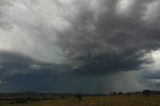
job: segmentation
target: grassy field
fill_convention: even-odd
[[[131,96],[129,97],[124,95],[122,96],[110,96],[94,97],[86,97],[82,99],[84,100],[80,101],[76,100],[78,99],[73,98],[59,99],[53,100],[49,100],[36,102],[25,104],[11,104],[7,102],[4,101],[0,103],[0,106],[160,106],[160,96],[152,96],[146,97],[141,95]]]

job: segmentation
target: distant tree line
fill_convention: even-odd
[[[109,94],[111,95],[122,95],[125,94],[121,91],[118,92],[114,91]]]
[[[145,96],[150,96],[152,94],[156,95],[154,94],[160,94],[160,90],[159,92],[157,91],[152,91],[148,89],[146,89],[141,92],[132,92],[124,93],[121,91],[118,92],[114,91],[110,93],[111,96],[118,95],[127,95],[128,96],[138,94],[143,94]]]

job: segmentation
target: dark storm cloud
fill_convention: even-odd
[[[0,69],[1,77],[5,77],[4,78],[7,76],[21,75],[32,74],[52,72],[53,73],[57,73],[60,69],[60,67],[58,65],[54,64],[46,63],[35,60],[29,57],[18,53],[8,52],[1,51],[0,54],[0,64],[1,68]]]
[[[155,66],[149,68],[147,67],[141,67],[145,64],[149,64],[153,63],[151,56],[145,57],[150,51],[159,49],[160,43],[160,39],[159,35],[160,31],[160,21],[159,23],[160,15],[159,11],[160,9],[160,0],[44,0],[0,0],[0,76],[0,91],[7,91],[14,90],[18,91],[23,90],[31,90],[48,91],[52,90],[56,92],[62,91],[81,92],[79,91],[92,92],[105,92],[106,88],[108,90],[117,90],[125,88],[126,92],[129,89],[145,89],[148,82],[143,80],[159,79],[158,73],[152,73],[148,71],[141,72],[147,68],[151,71]]]
[[[69,92],[73,93],[80,92],[88,93],[105,92],[105,88],[101,87],[103,80],[103,78],[95,77],[90,77],[90,78],[82,76],[77,75],[77,76],[67,74],[63,74],[59,71],[63,70],[63,66],[61,65],[46,63],[35,60],[27,56],[17,53],[0,51],[0,92],[20,92],[20,91],[24,92],[28,91],[43,92]],[[89,83],[90,87],[87,86]]]
[[[30,0],[26,1],[22,1],[16,0],[15,1],[1,0],[0,3],[0,12],[4,16],[1,16],[0,24],[1,28],[6,30],[1,30],[2,35],[0,36],[2,41],[0,49],[16,52],[20,54],[25,54],[25,55],[44,62],[56,63],[62,67],[63,72],[75,73],[80,74],[80,73],[95,74],[113,73],[123,71],[137,70],[142,63],[148,62],[148,59],[143,59],[144,55],[152,50],[156,50],[160,46],[159,35],[160,32],[159,27],[159,14],[158,10],[160,10],[159,6],[160,2],[157,0],[110,0],[80,0],[82,1],[74,0],[66,1],[62,0],[56,1],[47,0],[45,3],[41,0],[35,0],[34,3]],[[20,69],[29,65],[29,68],[34,69],[41,70],[42,66],[38,64],[23,63],[19,62],[12,65],[9,67],[15,67]],[[9,56],[11,62],[16,60]],[[60,47],[62,52],[60,53]],[[10,64],[9,62],[5,64]],[[23,45],[19,44],[23,43]]]
[[[74,73],[87,73],[92,74],[99,73],[103,74],[104,73],[110,73],[122,71],[137,70],[142,63],[148,62],[147,60],[140,59],[147,53],[151,50],[155,50],[159,48],[160,44],[160,40],[159,35],[160,32],[159,27],[160,23],[155,20],[145,20],[146,15],[148,10],[148,6],[156,1],[146,0],[134,1],[132,5],[128,8],[129,11],[125,13],[117,13],[116,7],[117,9],[121,8],[117,6],[118,1],[108,0],[103,0],[101,5],[100,5],[99,9],[103,9],[103,11],[98,13],[87,8],[81,10],[77,20],[73,22],[73,26],[66,32],[65,32],[59,36],[59,43],[63,51],[62,55],[66,58],[66,62],[70,64]],[[148,21],[153,21],[151,23]],[[159,13],[154,13],[157,14]]]
[[[96,74],[94,75],[101,74],[99,75],[108,74],[112,74],[116,72],[125,71],[138,70],[140,68],[139,65],[144,62],[147,62],[145,61],[136,59],[134,58],[138,58],[141,57],[137,55],[133,55],[129,57],[124,56],[120,55],[122,56],[115,56],[113,57],[112,55],[108,56],[104,55],[102,55],[98,57],[91,57],[90,59],[86,57],[86,59],[82,60],[81,58],[81,61],[85,61],[87,63],[83,65],[78,67],[77,70],[75,67],[72,72],[76,74]]]

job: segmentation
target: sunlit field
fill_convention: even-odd
[[[48,100],[41,101],[28,103],[22,104],[12,104],[9,102],[5,101],[1,101],[0,106],[160,106],[160,96],[151,96],[135,95],[128,96],[124,95],[120,95],[122,96],[107,96],[91,97],[84,97],[80,102],[78,99],[74,98],[66,98],[62,99]]]

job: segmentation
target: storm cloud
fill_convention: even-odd
[[[159,48],[159,32],[160,34],[158,18],[159,19],[158,7],[152,7],[152,5],[158,5],[160,2],[158,1],[141,1],[135,0],[137,1],[127,0],[114,0],[116,1],[108,0],[103,0],[99,2],[99,6],[94,11],[91,3],[94,1],[88,3],[87,7],[81,10],[78,16],[77,21],[72,22],[72,27],[64,33],[59,35],[59,39],[58,41],[63,51],[63,55],[66,59],[65,63],[69,62],[72,68],[76,70],[77,73],[82,71],[87,73],[89,70],[91,74],[95,73],[102,73],[106,72],[106,73],[122,71],[137,70],[142,63],[149,62],[147,59],[141,59],[145,54],[150,52],[151,50],[155,50]],[[154,10],[154,16],[149,12]],[[129,7],[123,8],[126,5],[130,5]],[[83,5],[83,2],[78,4]]]
[[[62,75],[76,76],[82,80],[84,76],[89,78],[93,77],[93,79],[87,82],[93,82],[99,79],[103,82],[101,77],[107,76],[107,77],[119,75],[118,79],[125,76],[127,80],[132,72],[136,75],[129,81],[128,87],[130,82],[137,86],[141,86],[141,88],[147,87],[141,83],[149,83],[144,80],[153,80],[158,71],[150,71],[153,70],[159,70],[158,65],[159,63],[156,56],[153,52],[159,50],[160,42],[160,21],[159,23],[160,15],[160,0],[80,0],[25,0],[0,0],[0,71],[1,75],[0,82],[2,82],[13,77],[22,75],[24,79],[29,75],[38,75],[34,78],[41,79],[41,74],[46,74],[47,78],[49,74],[57,77],[53,80]],[[143,78],[137,78],[137,72]],[[64,80],[60,82],[65,82],[66,78],[60,77]],[[112,82],[110,77],[107,82]],[[81,86],[82,81],[78,82]],[[123,75],[120,73],[129,73]],[[112,87],[107,87],[108,89],[112,89]],[[159,76],[155,79],[158,81]]]
[[[120,71],[137,70],[141,64],[148,61],[140,59],[144,54],[156,49],[159,47],[159,21],[158,23],[159,15],[158,11],[159,9],[159,1],[155,0],[152,1],[148,0],[135,1],[131,0],[99,0],[101,1],[93,0],[87,0],[78,1],[74,0],[68,1],[54,1],[48,0],[44,4],[42,0],[28,1],[2,1],[1,2],[1,48],[3,50],[12,51],[26,55],[41,61],[48,62],[63,64],[67,65],[71,67],[71,71],[86,73],[110,73]],[[152,16],[152,10],[155,13]]]
[[[52,72],[50,73],[56,73],[58,74],[61,69],[59,68],[62,68],[62,65],[61,67],[57,64],[53,64],[44,62],[37,61],[27,56],[20,54],[12,52],[7,52],[1,51],[0,54],[0,69],[1,77],[8,77],[16,75],[23,75],[32,74],[48,72],[48,73]]]

